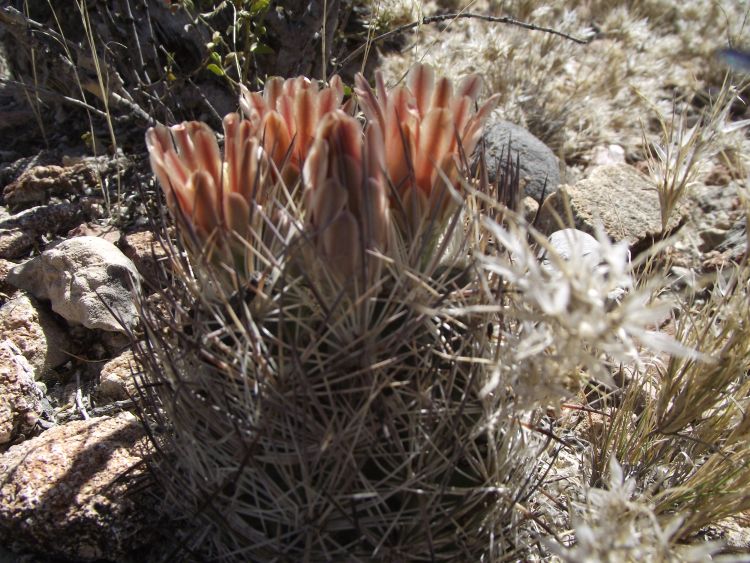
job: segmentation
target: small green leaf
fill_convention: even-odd
[[[268,8],[270,4],[270,0],[254,0],[250,6],[250,10],[253,15],[258,14]]]
[[[223,69],[219,66],[213,63],[209,64],[208,64],[206,68],[210,71],[218,76],[224,76],[225,73]]]
[[[212,61],[218,65],[221,65],[222,61],[221,62],[221,57],[216,51],[210,53],[210,57]]]
[[[261,42],[254,42],[250,47],[250,51],[255,54],[260,55],[271,54],[275,53],[273,49],[267,45]]]

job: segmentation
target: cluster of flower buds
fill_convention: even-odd
[[[159,125],[148,130],[146,137],[152,168],[165,193],[169,210],[193,230],[193,235],[204,245],[217,237],[220,228],[239,237],[245,237],[250,224],[250,215],[255,205],[262,204],[265,195],[263,190],[269,176],[269,164],[263,156],[258,139],[251,134],[249,123],[240,120],[238,114],[229,114],[224,118],[225,149],[222,157],[215,134],[206,124],[198,122],[186,122],[169,128]]]
[[[407,85],[387,91],[380,73],[376,73],[376,94],[361,75],[356,76],[356,92],[360,106],[369,122],[379,124],[384,136],[387,176],[399,201],[394,207],[404,210],[403,222],[414,234],[425,220],[442,222],[453,207],[448,187],[458,188],[462,179],[461,161],[472,154],[479,139],[484,122],[493,108],[496,100],[495,96],[486,101],[478,111],[474,112],[481,87],[481,79],[476,74],[466,77],[455,91],[450,79],[443,77],[436,79],[432,67],[418,64],[407,75]]]
[[[277,169],[284,171],[284,180],[290,184],[297,180],[313,142],[317,128],[325,116],[334,111],[341,108],[344,96],[344,85],[339,76],[333,76],[328,87],[320,88],[318,83],[303,77],[284,80],[278,77],[271,78],[266,82],[263,93],[251,92],[241,84],[240,107],[248,122],[253,135],[262,140],[262,147],[272,159]]]
[[[418,233],[426,221],[443,222],[452,208],[449,189],[460,189],[462,160],[474,150],[493,99],[475,111],[481,81],[476,75],[464,79],[455,91],[449,78],[435,79],[433,68],[419,64],[408,74],[407,85],[387,91],[380,73],[376,77],[376,93],[361,75],[357,76],[355,92],[365,120],[352,117],[353,102],[344,103],[344,87],[340,77],[334,77],[326,88],[302,77],[285,80],[270,78],[261,94],[241,88],[240,106],[245,119],[234,113],[224,117],[224,153],[222,157],[215,135],[204,123],[189,122],[169,127],[159,126],[149,129],[146,136],[152,167],[165,193],[169,210],[186,223],[203,248],[226,248],[226,240],[244,241],[253,229],[252,214],[274,204],[271,195],[281,183],[290,189],[301,181],[303,189],[304,224],[318,256],[323,259],[334,276],[342,282],[362,274],[369,283],[379,269],[369,257],[373,251],[386,252],[392,216],[407,241]]]

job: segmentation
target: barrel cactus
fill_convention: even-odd
[[[147,337],[139,352],[145,368],[141,388],[143,415],[159,452],[153,465],[171,505],[191,526],[186,548],[201,548],[201,557],[230,561],[490,561],[516,550],[514,518],[536,482],[534,438],[524,434],[512,406],[512,390],[490,385],[497,377],[502,281],[473,258],[497,251],[491,235],[482,227],[478,210],[491,206],[470,176],[467,162],[493,101],[478,106],[480,79],[470,76],[455,89],[449,79],[436,79],[430,66],[414,67],[404,86],[388,91],[379,76],[374,90],[358,76],[353,100],[345,103],[339,79],[323,89],[303,78],[269,81],[264,93],[241,92],[242,113],[225,117],[223,155],[213,131],[199,122],[150,129],[146,135],[153,168],[177,227],[178,241],[169,241],[172,283],[160,299],[142,302]]]

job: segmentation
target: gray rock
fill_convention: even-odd
[[[709,227],[699,232],[701,243],[698,249],[702,252],[705,253],[715,249],[723,245],[729,236],[729,230],[722,229],[714,227]]]
[[[321,68],[320,57],[316,56],[320,49],[321,30],[325,30],[325,52],[331,52],[334,42],[334,35],[337,29],[340,2],[336,0],[325,2],[318,0],[287,0],[276,10],[270,10],[264,21],[268,36],[274,39],[278,47],[274,49],[275,53],[259,58],[259,63],[266,69],[280,76],[320,76]]]
[[[49,429],[39,436],[12,447],[0,457],[0,541],[12,549],[31,549],[44,554],[78,561],[123,560],[124,554],[153,540],[158,517],[153,501],[141,492],[145,471],[143,457],[148,451],[142,426],[131,413],[122,413],[115,417],[103,417],[82,421],[75,421]]]
[[[698,231],[702,243],[700,248],[711,247],[711,249],[701,255],[702,261],[701,267],[707,271],[721,271],[734,264],[740,263],[747,250],[748,236],[746,223],[739,217],[734,226],[727,230],[712,228],[711,227]]]
[[[53,165],[47,166],[37,166],[27,170],[17,179],[6,186],[3,190],[4,201],[10,206],[19,206],[19,205],[45,202],[51,194],[57,194],[80,193],[86,185],[96,186],[97,181],[96,170],[79,164],[75,167],[62,167]]]
[[[16,229],[4,229],[0,226],[0,257],[5,258],[18,258],[26,254],[32,249],[35,242],[35,237],[29,232]]]
[[[523,198],[520,211],[525,220],[530,224],[533,223],[537,215],[540,206],[538,202],[533,197],[528,196]]]
[[[590,163],[592,166],[605,165],[622,164],[626,163],[625,152],[621,145],[611,144],[609,145],[601,145],[594,148],[591,153]]]
[[[11,270],[8,276],[9,282],[32,293],[37,299],[50,299],[53,310],[70,322],[82,324],[88,328],[110,331],[124,331],[124,327],[133,327],[137,321],[137,313],[131,291],[140,291],[140,277],[133,263],[113,244],[101,238],[85,236],[69,239],[45,251],[39,256]]]
[[[718,249],[722,251],[733,251],[738,257],[746,251],[748,239],[747,232],[747,222],[738,219],[732,227],[727,232],[724,238],[718,246]]]
[[[541,203],[543,195],[548,196],[556,191],[560,183],[560,170],[558,160],[550,148],[524,128],[507,121],[496,121],[485,126],[482,138],[484,142],[486,151],[485,156],[489,182],[495,182],[498,169],[501,171],[505,168],[509,144],[513,163],[519,158],[520,174],[520,179],[526,182],[524,195],[532,197]]]
[[[19,349],[8,339],[0,341],[0,445],[5,445],[17,439],[22,435],[32,431],[42,413],[42,393],[35,383],[33,370]]]
[[[12,293],[15,289],[7,282],[7,276],[9,272],[16,264],[7,260],[0,258],[0,292],[8,294]]]
[[[50,370],[66,362],[70,358],[65,352],[71,350],[71,344],[66,334],[54,319],[50,313],[40,306],[36,300],[25,292],[18,292],[0,308],[0,334],[3,334],[17,346],[34,369],[36,379],[40,379]]]
[[[68,198],[100,189],[102,178],[122,171],[132,164],[128,159],[119,154],[113,158],[107,155],[95,157],[62,157],[62,167],[56,163],[32,164],[24,167],[18,176],[3,188],[3,197],[5,204],[15,209],[47,202],[52,195]]]
[[[42,236],[46,233],[53,233],[64,232],[81,222],[85,216],[85,212],[81,204],[77,202],[63,202],[55,204],[42,205],[27,209],[6,217],[0,217],[0,258],[9,259],[14,259],[26,256]]]
[[[573,186],[564,185],[555,193],[546,199],[540,211],[537,227],[547,235],[567,225],[569,208],[572,215],[573,227],[591,234],[595,233],[595,225],[600,222],[610,239],[617,241],[626,240],[634,248],[662,234],[660,208],[657,189],[650,179],[631,166],[624,164],[599,166],[593,169],[588,178],[579,181]],[[684,209],[675,212],[666,229],[668,233],[678,227],[683,218]]]

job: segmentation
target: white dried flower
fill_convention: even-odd
[[[609,480],[606,488],[588,488],[584,502],[574,503],[577,512],[574,516],[575,544],[568,548],[547,542],[549,548],[565,561],[580,563],[635,561],[705,561],[721,547],[714,543],[692,546],[677,546],[672,540],[681,523],[679,516],[665,522],[656,517],[653,506],[646,495],[638,493],[634,479],[626,477],[618,461],[612,455],[609,465]]]
[[[569,393],[573,383],[585,376],[608,382],[612,364],[640,362],[640,346],[645,344],[656,350],[687,352],[664,335],[648,330],[660,319],[664,318],[666,305],[654,302],[650,288],[636,287],[626,243],[611,243],[601,229],[597,234],[598,252],[594,254],[585,251],[579,242],[572,240],[565,257],[540,238],[546,248],[542,254],[529,242],[527,229],[516,224],[506,228],[488,219],[485,225],[501,252],[479,256],[480,262],[490,277],[499,276],[503,281],[508,302],[503,308],[504,317],[514,319],[498,337],[499,352],[495,374],[481,391],[485,397],[502,382],[512,388],[518,402],[529,406],[553,402]]]

